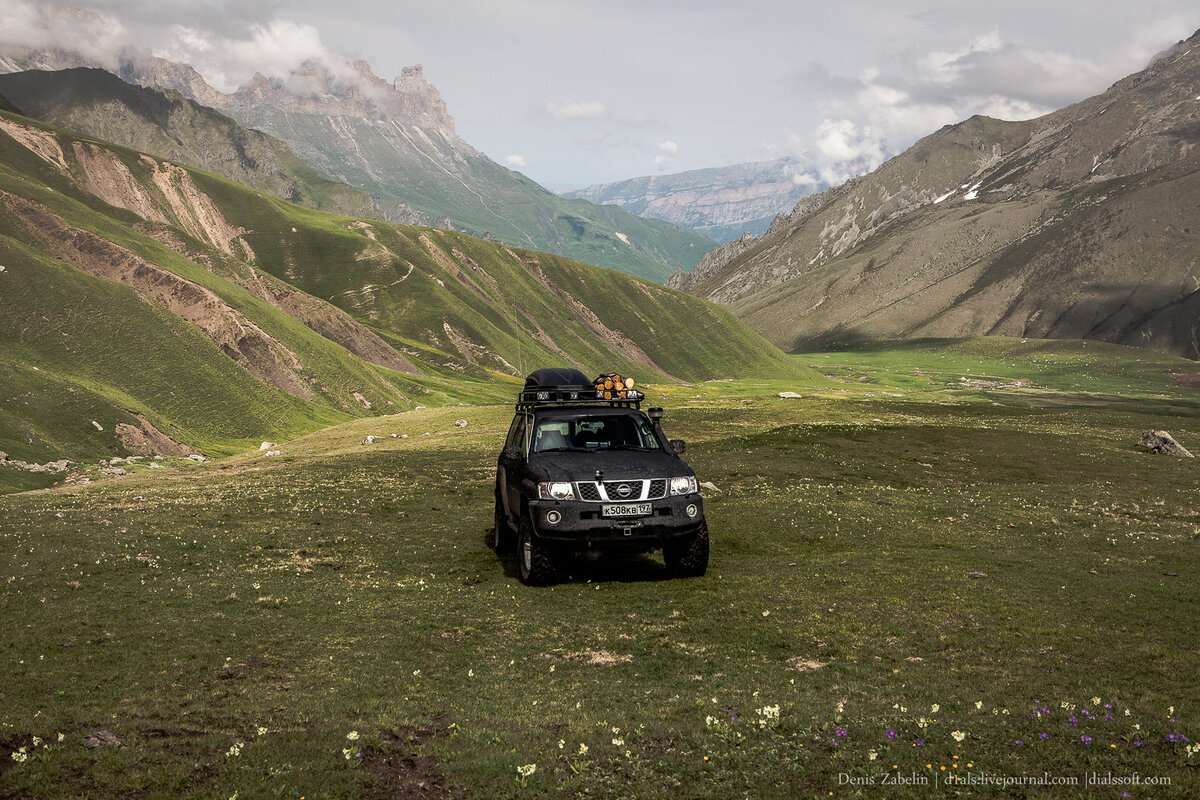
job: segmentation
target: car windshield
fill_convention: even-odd
[[[538,421],[534,430],[532,452],[543,452],[556,450],[593,451],[621,449],[651,450],[660,448],[648,419],[631,415],[605,415],[601,416],[583,416],[564,419],[545,419]]]

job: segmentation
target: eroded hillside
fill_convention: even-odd
[[[591,371],[616,369],[644,380],[685,381],[791,370],[784,355],[719,307],[627,275],[446,231],[333,216],[299,207],[200,171],[4,114],[0,125],[0,302],[7,321],[0,367],[4,411],[0,416],[0,450],[28,462],[130,451],[130,442],[153,452],[160,432],[181,446],[216,454],[356,416],[390,413],[420,404],[508,397],[513,379],[538,366],[564,363]]]

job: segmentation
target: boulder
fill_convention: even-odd
[[[778,397],[784,399],[801,399],[802,395],[793,391],[787,391],[778,393]]]
[[[1190,458],[1195,456],[1183,447],[1167,431],[1159,430],[1157,431],[1145,431],[1141,434],[1139,445],[1154,454],[1171,455]]]
[[[384,437],[373,435],[368,435],[363,441],[362,443],[364,446],[373,444],[375,442],[383,438]]]
[[[271,450],[279,446],[275,443],[265,441],[260,444],[259,451]]]
[[[455,421],[456,427],[464,428],[468,426],[468,421],[464,419],[459,419]]]

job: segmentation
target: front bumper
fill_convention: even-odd
[[[601,514],[605,503],[572,501],[538,500],[529,502],[534,532],[538,539],[553,546],[579,550],[654,549],[664,543],[696,533],[704,524],[703,500],[699,494],[688,494],[648,501],[652,511],[648,516],[626,517],[606,517]],[[690,506],[695,514],[688,514]],[[557,514],[557,522],[552,521]]]

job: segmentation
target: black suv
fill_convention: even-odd
[[[660,426],[662,409],[640,410],[644,396],[618,375],[604,375],[592,382],[576,369],[541,369],[530,374],[516,404],[516,412],[498,462],[495,495],[495,521],[492,546],[499,553],[516,551],[521,581],[531,586],[554,583],[564,556],[595,558],[606,552],[649,552],[661,548],[669,571],[679,577],[705,574],[709,553],[708,531],[694,471],[680,458],[685,442],[667,440]]]

